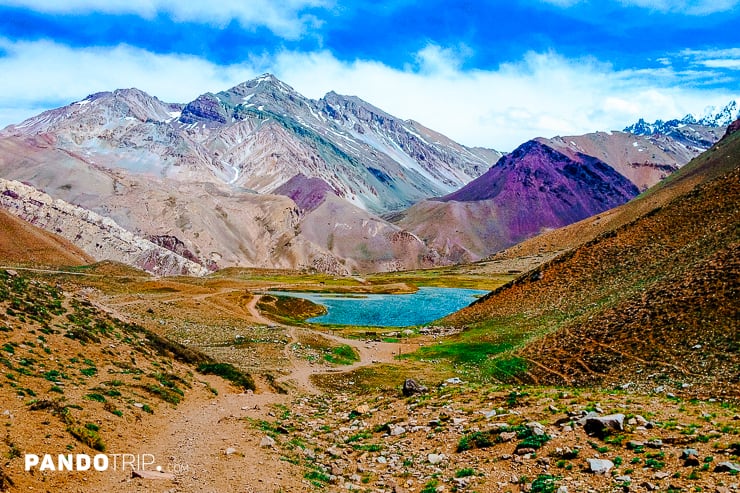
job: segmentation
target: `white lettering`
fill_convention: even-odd
[[[45,454],[41,462],[41,465],[39,469],[41,471],[49,470],[54,471],[56,470],[54,464],[54,462],[50,454]]]
[[[108,469],[109,461],[107,456],[103,454],[96,454],[93,459],[93,466],[96,471],[105,471]]]
[[[65,471],[63,470],[72,471],[73,469],[73,459],[72,454],[63,455],[65,454],[60,454],[58,457],[58,471]]]
[[[146,471],[146,467],[155,463],[155,458],[153,454],[142,454],[141,457],[141,469]],[[150,460],[146,459],[150,458]]]
[[[127,463],[130,466],[131,470],[135,470],[134,461],[135,457],[134,454],[122,454],[122,470],[124,470],[125,471]]]
[[[38,455],[32,454],[26,454],[24,459],[25,467],[25,471],[30,471],[31,468],[39,464],[39,459]]]
[[[90,469],[90,459],[89,455],[83,454],[77,454],[76,459],[76,471],[86,471]]]

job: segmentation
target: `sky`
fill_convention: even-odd
[[[721,106],[740,96],[740,0],[547,0],[539,1],[395,0],[221,0],[214,2],[163,0],[0,0],[0,127],[84,98],[91,93],[135,86],[164,101],[186,103],[206,92],[219,92],[269,71],[307,97],[317,99],[330,91],[361,98],[398,117],[415,120],[466,145],[509,151],[533,137],[582,134],[599,130],[619,130],[642,117],[649,121],[703,113],[708,106]]]

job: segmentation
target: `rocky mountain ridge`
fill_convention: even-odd
[[[710,106],[705,109],[704,113],[700,115],[688,114],[683,117],[665,121],[660,119],[650,123],[641,118],[635,123],[624,128],[624,132],[628,132],[635,135],[652,137],[667,136],[672,138],[688,147],[693,147],[701,151],[706,150],[718,140],[717,135],[721,136],[725,128],[740,117],[740,108],[736,100],[732,100],[721,108]]]
[[[660,181],[700,151],[669,136],[644,137],[618,131],[538,140],[527,148],[540,157],[562,155],[587,175],[603,163],[614,170],[591,182],[587,179],[564,195],[551,186],[555,171],[545,167],[531,173],[548,175],[551,183],[539,183],[541,190],[530,189],[528,169],[499,165],[509,162],[493,149],[467,148],[412,120],[401,120],[354,96],[341,96],[332,91],[319,100],[308,99],[269,73],[221,92],[204,94],[186,104],[167,103],[134,88],[98,93],[65,107],[43,113],[0,132],[0,177],[30,184],[54,197],[108,218],[137,237],[146,238],[210,269],[233,266],[323,270],[338,274],[417,268],[476,260],[544,230],[564,225],[627,200],[634,191],[624,194],[625,178],[642,191]],[[486,175],[494,174],[514,192],[503,193],[494,204],[454,194],[463,187],[486,187]],[[716,128],[705,134],[708,143],[719,138]],[[617,189],[618,201],[606,197]],[[522,211],[538,212],[524,219]],[[427,200],[449,195],[451,200]],[[599,205],[583,206],[594,199]],[[548,164],[557,168],[557,158]]]
[[[0,178],[0,205],[6,210],[30,223],[69,239],[91,257],[119,261],[159,275],[192,275],[201,276],[210,272],[206,268],[169,250],[137,236],[122,228],[111,219],[62,201],[21,183]]]
[[[376,213],[403,208],[423,198],[451,192],[483,173],[500,155],[497,151],[466,148],[412,121],[402,121],[357,98],[330,93],[318,101],[306,98],[271,75],[267,74],[224,91],[204,94],[187,104],[165,103],[135,88],[95,94],[63,108],[49,111],[3,130],[0,136],[22,138],[54,135],[54,145],[94,163],[181,180],[197,179],[246,188],[261,193],[269,193],[298,174],[327,181],[341,197],[362,208]]]

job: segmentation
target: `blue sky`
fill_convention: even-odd
[[[167,0],[0,0],[0,126],[17,122],[40,111],[78,100],[93,92],[135,86],[166,101],[187,102],[204,92],[222,90],[269,71],[308,97],[318,98],[330,90],[360,97],[397,116],[418,121],[465,144],[508,150],[531,138],[619,129],[642,116],[650,119],[678,117],[690,112],[700,114],[708,105],[721,105],[740,95],[740,0],[653,0],[443,1],[221,0],[217,2],[180,2]]]

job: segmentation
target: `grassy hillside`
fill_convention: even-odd
[[[13,482],[10,471],[23,471],[23,453],[38,453],[40,447],[51,453],[92,453],[124,448],[128,442],[135,443],[146,434],[147,421],[175,406],[192,394],[207,394],[213,379],[204,375],[214,373],[229,378],[241,390],[255,387],[250,377],[227,365],[219,365],[206,355],[168,340],[147,329],[120,321],[101,311],[83,295],[71,295],[52,285],[0,269],[0,395],[6,432],[0,451],[7,459],[0,473],[0,486],[4,479]],[[26,474],[23,481],[47,481],[45,488],[60,491],[64,488],[51,477],[30,478]]]
[[[740,133],[734,134],[688,165],[671,180],[613,215],[636,215],[631,221],[599,234],[594,239],[493,292],[479,302],[443,320],[447,324],[465,326],[467,330],[454,341],[428,350],[430,354],[462,364],[473,356],[484,375],[523,382],[641,386],[648,390],[662,387],[689,393],[707,393],[740,396],[740,334],[738,330],[740,283]],[[656,197],[660,197],[663,204],[637,214]]]

